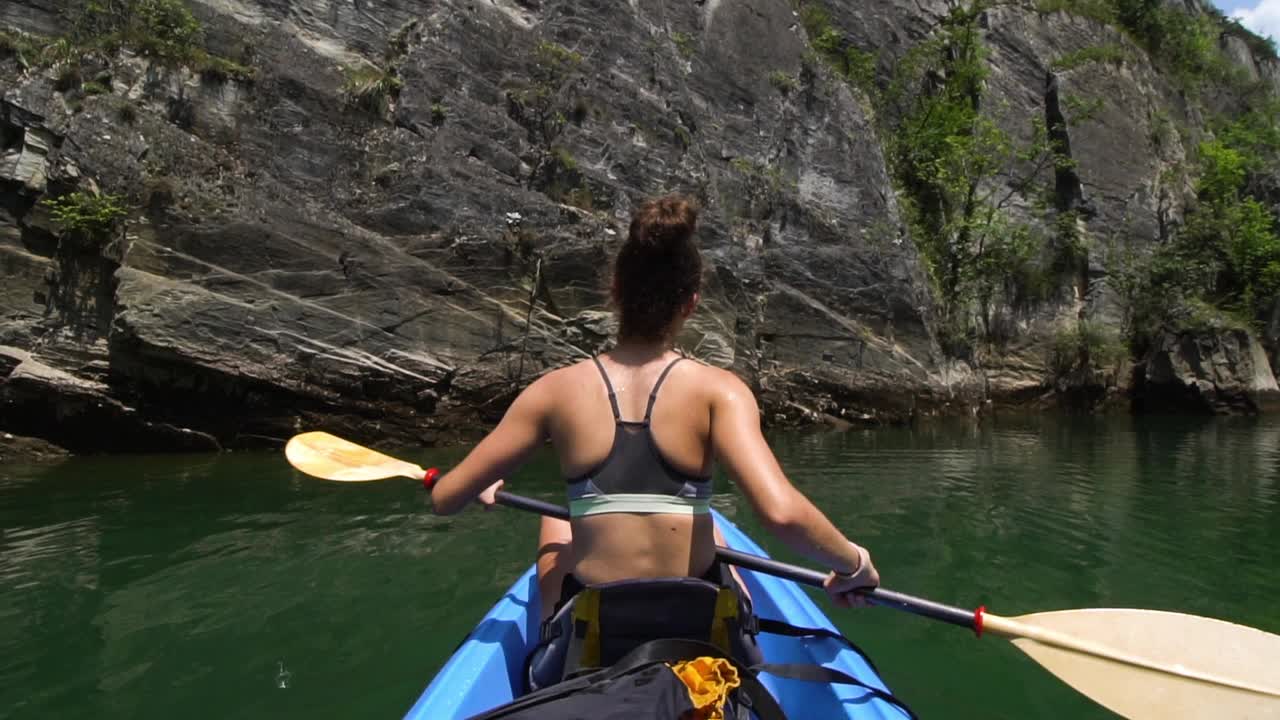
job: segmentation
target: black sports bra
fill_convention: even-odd
[[[650,426],[652,413],[659,390],[672,368],[684,358],[677,358],[665,367],[651,391],[643,421],[626,421],[621,419],[615,391],[599,358],[593,358],[607,389],[615,424],[614,440],[608,456],[592,470],[579,477],[567,480],[571,518],[610,513],[666,513],[692,515],[709,513],[712,488],[711,478],[688,475],[672,466],[660,453],[653,438]]]

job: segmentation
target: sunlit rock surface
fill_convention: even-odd
[[[1003,305],[992,310],[1007,339],[979,357],[946,358],[936,338],[933,289],[905,225],[866,98],[810,56],[810,42],[790,3],[775,0],[603,3],[499,0],[337,4],[315,0],[192,0],[209,50],[255,68],[253,82],[208,77],[125,53],[101,61],[111,75],[111,93],[83,97],[54,90],[56,71],[21,69],[13,58],[0,61],[0,345],[0,430],[43,437],[74,450],[214,449],[276,444],[299,430],[319,428],[380,443],[441,443],[487,428],[531,377],[607,348],[611,326],[603,274],[637,203],[662,192],[685,191],[705,204],[700,239],[708,265],[703,303],[680,341],[693,357],[740,372],[760,394],[770,423],[877,423],[982,410],[989,402],[1052,404],[1057,388],[1048,366],[1046,340],[1081,316],[1119,322],[1104,268],[1094,263],[1032,307]],[[1062,115],[1064,94],[1107,97],[1099,119],[1070,129],[1071,174],[1037,174],[1105,246],[1150,246],[1182,214],[1187,192],[1166,171],[1185,157],[1184,140],[1154,126],[1168,116],[1198,128],[1174,91],[1144,59],[1083,71],[1053,71],[1053,59],[1094,43],[1129,43],[1117,31],[1073,16],[1002,5],[984,17],[993,116],[1016,137],[1029,133],[1028,118]],[[948,10],[945,2],[829,3],[833,23],[887,64],[925,37]],[[96,248],[61,241],[41,199],[79,187],[125,195],[136,211],[116,237]],[[397,95],[361,106],[343,96],[344,67],[393,67],[402,84]],[[45,34],[62,31],[55,2],[18,0],[0,7],[0,25]],[[1271,369],[1251,350],[1236,384],[1263,387]],[[1280,77],[1275,67],[1231,46],[1258,77]],[[1013,201],[1009,211],[1039,223],[1041,210]]]

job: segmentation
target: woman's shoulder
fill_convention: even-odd
[[[743,393],[752,394],[750,389],[744,380],[731,370],[706,363],[691,357],[686,357],[690,372],[689,378],[710,395],[715,396],[735,395]]]
[[[581,382],[587,374],[597,374],[592,358],[586,358],[547,371],[531,384],[551,388],[563,387],[567,384],[575,384]]]

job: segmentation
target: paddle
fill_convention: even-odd
[[[1203,717],[1280,720],[1280,636],[1224,621],[1178,613],[1136,609],[1081,609],[1039,613],[1010,618],[945,605],[881,588],[860,591],[874,603],[964,627],[1010,638],[1016,647],[1086,696],[1130,720],[1197,720]],[[356,482],[402,477],[419,480],[429,489],[440,473],[396,459],[323,432],[310,432],[293,437],[285,447],[286,458],[298,470],[323,479]],[[721,547],[716,554],[722,562],[820,588],[826,574]],[[499,490],[495,501],[501,505],[568,520],[566,508]]]

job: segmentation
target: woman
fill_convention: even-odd
[[[880,583],[868,552],[850,541],[788,481],[762,435],[758,406],[750,389],[730,372],[684,359],[673,350],[674,339],[698,303],[702,266],[693,238],[698,212],[685,198],[670,196],[644,203],[633,215],[628,236],[614,262],[612,294],[621,321],[616,347],[601,356],[550,372],[531,384],[517,397],[498,426],[431,490],[436,513],[451,515],[476,498],[490,506],[503,479],[549,438],[557,454],[569,490],[571,521],[542,519],[537,565],[543,619],[584,586],[626,579],[709,575],[715,566],[716,532],[708,504],[713,459],[725,464],[766,529],[796,551],[832,570],[823,587],[839,607],[864,603],[853,591]]]

